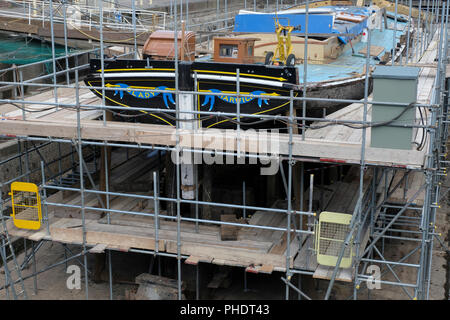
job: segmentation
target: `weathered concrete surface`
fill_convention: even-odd
[[[435,300],[445,300],[449,299],[450,288],[449,287],[449,270],[450,256],[436,239],[434,242],[434,248],[432,261],[430,291],[430,299]],[[450,220],[450,176],[447,176],[441,187],[441,194],[440,207],[437,211],[436,218],[436,232],[441,235],[440,237],[448,249],[450,246],[450,236],[449,232]],[[450,160],[448,156],[446,160]]]
[[[38,184],[42,181],[41,176],[41,159],[48,163],[55,162],[46,166],[45,170],[47,178],[58,173],[60,169],[65,170],[72,166],[72,161],[70,156],[65,157],[59,161],[54,161],[60,157],[58,143],[51,143],[39,149],[42,159],[37,151],[29,151],[29,169],[31,172],[29,181]],[[2,184],[15,178],[26,172],[26,155],[12,159],[11,158],[18,154],[19,147],[17,139],[13,139],[0,142],[0,162],[10,159],[10,160],[0,165],[0,181]],[[61,156],[68,155],[71,151],[71,146],[68,144],[60,144]],[[6,193],[10,191],[10,186],[5,184],[2,188],[3,196],[5,199]],[[25,151],[25,143],[21,140],[21,150]],[[28,148],[33,148],[33,144],[28,141]],[[26,176],[17,181],[27,181]],[[35,142],[36,147],[40,145],[40,142]]]

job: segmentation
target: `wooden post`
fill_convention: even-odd
[[[105,157],[105,153],[107,158],[108,180],[109,184],[108,186],[108,190],[110,190],[111,177],[110,172],[111,174],[111,147],[101,147],[100,166],[100,178],[99,187],[100,191],[106,191],[106,176]],[[111,121],[113,120],[112,113],[107,111],[106,112],[106,121]],[[102,194],[100,196],[102,200],[104,205],[106,206],[106,195]],[[99,207],[103,207],[100,201],[99,202]],[[102,217],[104,214],[103,212]]]
[[[212,200],[211,196],[212,192],[212,176],[213,174],[212,165],[205,165],[207,164],[203,165],[203,176],[202,181],[203,179],[202,188],[202,201],[209,202],[213,201]],[[204,205],[201,212],[203,220],[204,219],[211,219],[211,207],[208,205]]]
[[[194,154],[191,152],[183,150],[183,155],[179,159],[183,162],[180,164],[181,176],[181,183],[182,199],[195,199],[194,165]],[[195,121],[195,115],[191,112],[195,110],[194,102],[195,100],[193,94],[183,93],[179,95],[179,102],[180,116],[179,114],[180,119],[185,120],[180,122],[180,128],[193,130],[197,128],[197,121]],[[182,61],[179,65],[179,89],[185,91],[194,91],[194,84],[191,78],[191,71],[192,63]],[[191,147],[194,147],[194,140],[191,140]],[[184,36],[182,36],[182,44],[183,42]]]
[[[100,176],[99,187],[100,191],[106,191],[106,172],[108,175],[108,191],[111,181],[111,147],[101,147],[100,164]],[[105,267],[106,263],[106,257],[105,253],[97,253],[93,255],[95,258],[93,274],[93,282],[97,283],[101,282],[101,275]],[[107,208],[106,207],[106,195],[102,194],[99,196],[102,200],[105,207],[102,204],[99,200],[99,207]],[[107,111],[105,113],[106,117],[106,121],[112,121],[112,113]],[[105,211],[101,214],[102,218],[106,213]],[[107,169],[105,163],[105,157],[106,155]]]
[[[182,21],[181,38],[180,58],[180,60],[184,61],[185,59],[185,49],[184,45],[185,39],[185,21]]]

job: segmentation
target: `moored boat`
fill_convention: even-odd
[[[236,17],[235,33],[231,36],[214,38],[214,52],[201,56],[195,53],[195,34],[178,32],[178,73],[175,72],[174,49],[174,32],[154,33],[144,46],[142,60],[106,60],[102,73],[100,60],[91,59],[91,71],[85,81],[88,86],[101,87],[103,73],[105,86],[111,90],[104,90],[107,104],[135,108],[158,108],[156,111],[135,110],[117,111],[118,114],[136,115],[139,122],[151,122],[175,126],[176,115],[168,110],[175,110],[175,80],[177,76],[181,91],[196,91],[201,93],[193,102],[193,110],[221,112],[229,115],[196,115],[199,127],[230,127],[236,124],[236,117],[229,116],[234,113],[251,114],[285,114],[289,104],[288,100],[280,99],[281,96],[301,96],[306,87],[308,97],[359,99],[363,97],[364,87],[368,28],[371,28],[370,64],[384,63],[400,54],[405,45],[407,32],[412,32],[405,22],[393,20],[376,8],[348,7],[325,7],[311,11],[307,27],[303,9],[288,10],[274,14],[261,14],[244,12]],[[284,17],[287,22],[284,26],[293,26],[289,37],[291,55],[286,54],[288,48],[280,43],[280,36],[269,31],[268,21],[278,19],[280,25]],[[341,103],[331,101],[307,103],[308,116],[322,115],[325,107],[328,114],[342,107]],[[304,87],[304,31],[308,28],[307,82]],[[240,118],[242,125],[253,125],[260,122],[258,118]],[[273,58],[274,54],[280,56],[280,50],[285,50],[284,63]],[[102,96],[102,90],[92,89],[98,96]],[[294,107],[301,108],[304,104],[297,102]],[[286,63],[292,55],[295,62]],[[240,98],[227,95],[239,93]],[[329,25],[321,25],[325,20]],[[261,26],[254,24],[258,20]]]

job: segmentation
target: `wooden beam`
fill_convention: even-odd
[[[198,265],[198,261],[199,263],[200,258],[196,256],[189,256],[185,261],[186,264],[194,265]]]
[[[0,23],[0,30],[16,32],[17,33],[31,34],[43,38],[51,38],[51,33],[50,22],[45,20],[44,25],[39,21],[33,21],[29,22],[27,18],[12,18],[2,17],[2,23]],[[104,30],[104,43],[113,43],[123,45],[127,44],[130,45],[134,44],[134,35],[132,31]],[[79,28],[67,28],[67,38],[69,39],[90,40],[100,42],[100,32],[95,28],[89,29],[89,27],[80,26]],[[54,38],[64,38],[64,25],[61,23],[54,23]],[[136,35],[136,41],[138,45],[143,45],[150,35],[151,31],[146,32],[142,32]]]
[[[95,253],[97,254],[99,253],[103,253],[107,247],[107,245],[105,244],[98,244],[96,245],[88,251],[91,253]]]
[[[331,279],[334,269],[334,267],[325,266],[321,265],[318,265],[313,275],[313,278],[328,280],[332,280]],[[346,268],[348,269],[339,268],[335,279],[336,281],[351,282],[353,281],[354,272],[353,268]]]
[[[222,241],[233,240],[237,240],[238,238],[238,234],[240,227],[229,225],[221,225],[220,228],[220,237]],[[237,217],[233,214],[222,214],[221,217],[221,221],[235,223],[241,222],[236,218]]]
[[[175,128],[163,125],[143,124],[133,124],[109,121],[105,127],[101,121],[91,120],[83,120],[81,124],[81,134],[83,139],[116,141],[155,145],[175,146]],[[246,132],[238,136],[236,130],[222,130],[212,129],[190,130],[184,129],[180,131],[180,147],[196,147],[193,142],[198,141],[202,148],[210,150],[229,151],[236,150],[237,140],[240,140],[241,149],[247,152],[257,152],[260,141],[257,132],[252,133]],[[293,139],[292,152],[295,157],[306,157],[328,162],[339,162],[351,164],[360,164],[361,146],[360,142],[330,141],[319,139],[308,139],[303,141],[300,135],[295,135]],[[57,137],[73,139],[77,138],[77,125],[75,121],[37,120],[3,120],[0,129],[0,134],[4,135]],[[425,151],[403,150],[366,147],[365,159],[367,164],[376,164],[390,166],[408,166],[412,168],[423,168]],[[289,134],[279,134],[279,138],[275,140],[279,146],[279,155],[287,155],[289,151]]]
[[[110,185],[111,187],[111,147],[101,147],[100,166],[100,180],[99,187],[101,191],[111,190]],[[106,194],[101,194],[100,196],[102,200],[103,204],[99,202],[99,207],[107,207]],[[112,112],[105,112],[106,117],[105,121],[112,121],[113,119]],[[109,177],[107,182],[106,175]],[[108,181],[108,186],[106,185]]]

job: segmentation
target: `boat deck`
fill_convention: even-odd
[[[358,76],[364,73],[364,69],[366,64],[366,56],[361,52],[367,48],[367,43],[359,41],[348,46],[336,60],[326,64],[308,64],[307,69],[307,79],[308,85],[314,85],[314,83],[335,81],[352,77]],[[376,56],[377,60],[371,57],[370,64],[372,67],[377,64],[382,55],[386,52],[391,52],[393,46],[394,28],[394,24],[393,20],[389,19],[389,29],[377,30],[372,30],[371,35],[371,53],[376,46],[381,49]],[[396,39],[396,43],[399,43],[401,37],[407,33],[407,23],[397,22],[397,30],[395,33]],[[304,64],[300,64],[296,66],[299,70],[299,81],[303,84]]]

